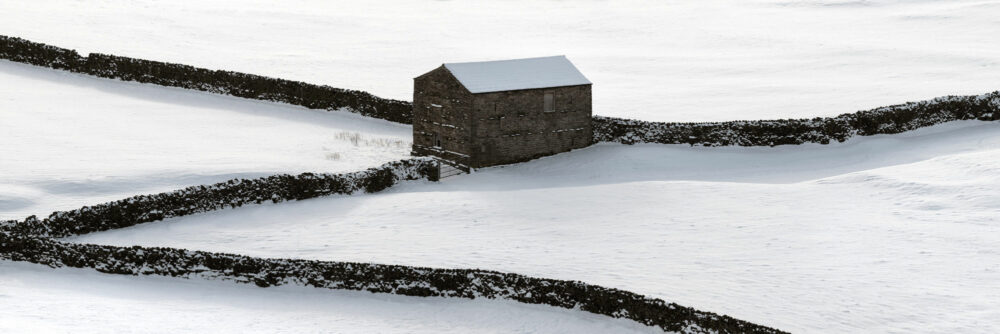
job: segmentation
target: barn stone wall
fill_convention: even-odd
[[[574,86],[498,92],[475,94],[472,144],[472,167],[480,167],[519,162],[588,146],[592,144],[592,122],[591,85]],[[543,111],[545,93],[552,93],[554,97],[554,111]]]
[[[445,67],[443,66],[414,79],[413,120],[413,155],[422,156],[435,156],[467,166],[471,166],[471,146],[473,95],[458,82]],[[440,145],[435,144],[435,137],[440,138]]]
[[[520,162],[588,146],[593,142],[591,94],[591,85],[585,85],[472,94],[443,66],[414,79],[413,126],[413,154],[420,156],[434,156],[473,168]],[[554,111],[544,111],[545,96],[548,92],[554,95]]]

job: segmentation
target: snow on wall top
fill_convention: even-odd
[[[546,57],[531,58],[478,62],[450,63],[443,64],[471,93],[480,93],[513,90],[592,84],[565,56]]]

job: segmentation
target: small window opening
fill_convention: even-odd
[[[544,96],[544,102],[543,111],[546,112],[552,112],[555,110],[554,101],[554,94],[552,93],[545,93]]]
[[[436,133],[433,136],[433,143],[434,147],[440,148],[441,146],[441,142],[440,135]]]

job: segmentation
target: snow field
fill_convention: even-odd
[[[617,333],[662,333],[662,331],[633,322],[576,311],[505,301],[424,298],[295,287],[262,288],[225,282],[157,277],[132,277],[102,274],[82,269],[57,269],[22,263],[0,262],[0,333],[55,333],[59,332],[116,333],[242,333],[251,332],[274,333]]]
[[[8,89],[0,90],[7,111],[0,112],[0,219],[21,219],[30,214],[45,216],[53,211],[71,209],[135,195],[167,191],[239,177],[254,177],[281,173],[354,171],[409,157],[410,127],[339,112],[314,111],[285,105],[91,77],[0,60],[0,80]],[[264,289],[225,282],[191,281],[158,277],[121,277],[84,270],[51,268],[21,263],[0,261],[0,333],[40,332],[145,333],[203,332],[372,333],[655,333],[660,331],[636,323],[582,312],[503,301],[431,299],[305,288]]]
[[[993,42],[1000,26],[1000,2],[987,0],[909,1],[891,0],[862,1],[846,0],[797,1],[771,0],[660,1],[569,2],[543,1],[464,2],[387,0],[351,3],[308,0],[282,1],[132,1],[128,3],[91,3],[64,0],[26,3],[13,1],[1,3],[0,33],[89,52],[97,52],[231,70],[367,91],[382,97],[411,100],[413,78],[444,63],[523,58],[566,54],[593,83],[595,114],[658,121],[715,121],[826,116],[946,95],[972,95],[996,90],[1000,85],[1000,45]]]
[[[169,191],[192,185],[212,183],[239,177],[256,177],[282,173],[354,171],[409,157],[411,134],[410,126],[364,118],[347,112],[330,112],[163,87],[96,78],[0,60],[0,80],[7,89],[0,90],[5,111],[0,112],[0,129],[4,144],[0,146],[0,219],[21,219],[29,215],[46,216],[55,210],[67,210],[141,194]]]
[[[654,145],[602,145],[513,167],[491,169],[439,183],[413,182],[377,195],[336,197],[210,213],[77,238],[84,242],[178,246],[249,254],[452,267],[479,267],[612,286],[794,332],[1000,332],[997,234],[1000,131],[994,123],[960,122],[900,135],[853,139],[845,144],[768,148],[696,148]],[[388,98],[410,99],[412,78],[443,63],[566,54],[594,84],[594,114],[658,121],[711,121],[825,116],[950,94],[979,94],[1000,88],[1000,45],[993,42],[1000,22],[1000,1],[799,1],[597,2],[511,1],[490,3],[377,1],[354,5],[304,0],[275,3],[262,1],[85,3],[59,0],[44,2],[0,2],[0,33],[89,52],[99,52],[259,74],[366,91]],[[233,178],[297,172],[335,172],[363,168],[408,155],[394,143],[410,139],[410,128],[338,113],[81,76],[0,61],[0,219],[10,219]],[[423,299],[294,288],[264,289],[218,282],[123,277],[0,262],[0,332],[44,331],[175,332],[179,331],[400,332],[606,332],[637,330],[604,316],[503,302]]]
[[[438,183],[407,183],[380,194],[319,199],[214,212],[77,237],[72,241],[119,245],[169,246],[253,255],[462,268],[485,268],[550,278],[567,279],[620,288],[794,332],[992,332],[1000,329],[1000,284],[1000,253],[989,250],[999,241],[1000,203],[995,201],[1000,180],[1000,129],[996,123],[970,121],[941,125],[901,135],[858,138],[842,144],[770,148],[694,148],[672,145],[601,145],[515,166],[486,169]]]

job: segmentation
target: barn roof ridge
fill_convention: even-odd
[[[472,93],[479,93],[584,85],[592,84],[569,60],[565,55],[488,61],[446,63],[442,64],[462,85]]]

